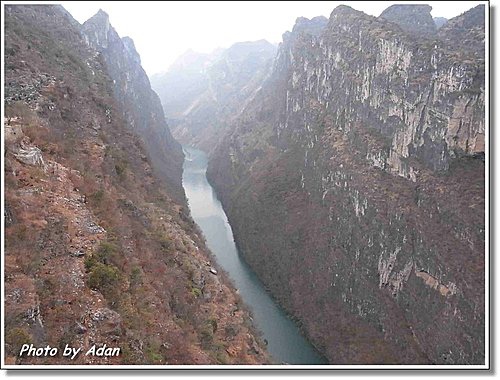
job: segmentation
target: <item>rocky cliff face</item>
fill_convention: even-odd
[[[152,78],[153,87],[160,94],[166,115],[172,122],[174,134],[179,141],[186,144],[196,146],[210,152],[224,134],[228,126],[236,117],[240,115],[243,109],[259,90],[264,80],[270,72],[272,59],[276,51],[276,47],[264,40],[259,41],[238,43],[223,51],[218,50],[209,55],[190,53],[183,55],[171,68],[166,74]]]
[[[298,319],[314,343],[335,363],[402,363],[479,364],[484,362],[485,325],[484,312],[485,211],[484,190],[485,115],[484,110],[484,6],[477,7],[447,23],[432,39],[424,24],[423,30],[406,27],[395,16],[403,7],[391,7],[382,18],[375,18],[341,5],[333,11],[327,25],[322,28],[301,18],[292,32],[284,34],[271,75],[211,157],[207,174],[221,197],[242,254],[281,303]],[[459,30],[462,39],[474,42],[463,49],[452,40]]]
[[[131,40],[117,38],[102,12],[96,16],[101,27],[85,41],[82,27],[59,5],[6,5],[5,10],[5,196],[4,317],[5,329],[4,353],[6,364],[180,364],[265,363],[269,360],[249,322],[249,316],[234,289],[220,270],[216,276],[210,272],[211,257],[198,230],[186,211],[185,204],[175,201],[180,173],[168,189],[153,170],[156,153],[145,136],[145,122],[152,122],[150,134],[166,144],[165,150],[178,148],[167,141],[170,135],[157,129],[164,125],[163,115],[144,100],[154,101]],[[57,347],[60,353],[54,357],[19,357],[22,344]],[[83,354],[94,345],[120,348],[120,355],[111,357],[87,356]],[[74,360],[66,359],[60,354],[66,345],[83,350]],[[178,157],[166,150],[165,158],[175,174]],[[135,96],[145,96],[133,109],[127,107]],[[109,52],[116,52],[115,61],[110,61]]]
[[[160,101],[157,95],[151,88],[148,78],[141,65],[140,57],[136,50],[132,39],[128,37],[121,38],[110,24],[108,15],[101,10],[83,24],[82,32],[86,43],[100,54],[113,81],[115,94],[126,114],[126,119],[129,125],[135,130],[145,143],[154,168],[160,177],[165,179],[165,183],[171,194],[179,201],[184,201],[184,194],[182,189],[181,178],[183,157],[180,145],[174,140],[166,123]]]

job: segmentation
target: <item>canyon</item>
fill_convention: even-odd
[[[450,20],[433,20],[428,5],[393,5],[376,18],[347,6],[337,6],[328,19],[321,16],[309,20],[299,16],[292,31],[284,34],[269,72],[260,80],[256,90],[220,124],[225,126],[223,136],[214,136],[210,130],[189,129],[189,111],[180,122],[184,142],[206,150],[210,154],[207,175],[223,205],[240,253],[277,301],[291,314],[317,348],[334,364],[482,364],[485,360],[485,8],[482,4]],[[202,100],[187,97],[184,103],[204,107]],[[196,138],[207,134],[212,138],[208,146]],[[220,100],[217,106],[223,110],[227,104]]]
[[[265,40],[240,42],[208,54],[187,50],[167,71],[147,77],[132,38],[119,36],[102,9],[82,25],[58,5],[5,5],[5,149],[4,360],[7,365],[88,364],[210,365],[233,364],[335,364],[482,365],[487,362],[486,223],[488,144],[485,23],[488,10],[481,4],[451,19],[432,17],[430,5],[394,4],[375,17],[341,4],[328,17],[299,18],[277,46]],[[62,350],[68,345],[87,351],[93,347],[119,348],[120,356],[78,356],[69,363],[58,357],[29,357],[18,354],[23,347],[56,347]]]

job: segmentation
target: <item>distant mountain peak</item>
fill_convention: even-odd
[[[239,59],[243,59],[249,55],[260,52],[265,51],[271,52],[271,55],[273,55],[276,49],[271,43],[264,39],[254,41],[249,41],[237,42],[232,45],[221,54],[221,56],[231,57]]]
[[[110,22],[108,13],[101,9],[99,9],[98,12],[91,17],[86,21],[85,20],[84,25],[87,24],[92,24],[98,26],[98,25],[105,26],[109,25]]]
[[[435,23],[437,30],[439,30],[448,20],[447,18],[443,17],[434,17],[433,19]]]
[[[361,11],[358,11],[351,7],[347,5],[341,4],[334,8],[334,9],[331,14],[335,14],[349,12],[358,13]]]
[[[98,17],[102,18],[109,19],[109,17],[108,13],[103,10],[100,8],[94,17]]]
[[[425,37],[429,37],[435,35],[437,31],[436,25],[431,15],[432,6],[426,4],[393,4],[382,12],[379,18],[395,23],[404,31],[410,34]]]
[[[360,15],[365,13],[361,11],[359,11],[349,6],[343,4],[338,6],[331,12],[330,19],[339,17],[343,17],[349,15],[353,16],[354,15]]]
[[[267,46],[272,45],[271,43],[264,39],[259,39],[261,40],[251,41],[247,41],[237,42],[232,45],[233,46]]]
[[[83,23],[83,30],[84,34],[87,44],[98,50],[101,48],[107,48],[110,40],[119,39],[118,35],[111,26],[109,19],[109,15],[100,8],[99,11],[93,16]]]
[[[318,35],[321,33],[328,23],[328,19],[323,16],[317,16],[310,19],[303,17],[298,17],[293,28],[292,33],[305,33],[314,35]]]

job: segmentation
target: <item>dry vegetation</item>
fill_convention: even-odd
[[[248,321],[248,315],[224,274],[213,276],[204,263],[211,260],[200,233],[184,207],[171,200],[160,181],[154,176],[142,142],[129,130],[113,97],[109,80],[98,58],[84,44],[72,24],[57,6],[10,6],[6,13],[6,127],[22,131],[19,138],[6,143],[5,170],[6,225],[5,268],[5,357],[8,364],[46,363],[51,364],[203,364],[262,363],[268,361]],[[28,342],[41,346],[62,347],[66,344],[87,349],[93,344],[121,347],[122,354],[115,358],[80,357],[70,362],[60,357],[35,359],[18,357],[20,345]],[[31,149],[40,148],[44,165],[28,165],[17,158],[21,144]]]

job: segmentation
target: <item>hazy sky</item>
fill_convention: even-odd
[[[236,42],[265,39],[273,43],[279,43],[284,32],[292,28],[297,17],[301,16],[311,18],[320,15],[328,16],[338,4],[345,4],[374,16],[379,16],[382,11],[392,4],[405,2],[379,1],[350,1],[340,2],[336,1],[246,2],[126,2],[89,1],[81,2],[63,2],[63,5],[81,24],[101,8],[110,15],[110,21],[121,37],[128,36],[132,38],[141,57],[143,67],[149,75],[167,70],[170,64],[180,55],[189,49],[201,52],[210,52],[219,47],[226,48]],[[418,3],[430,4],[433,8],[431,15],[452,18],[483,2],[477,1],[412,1]]]

